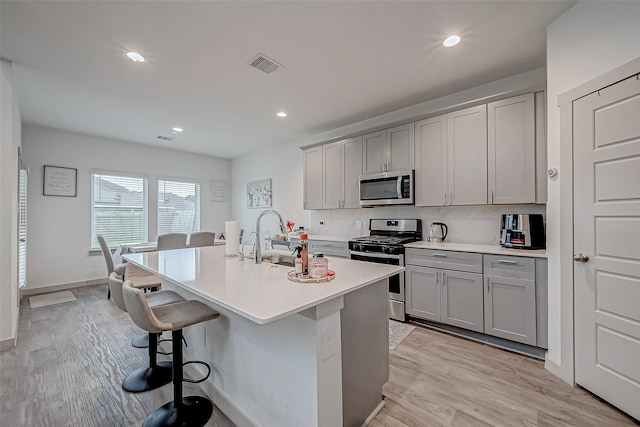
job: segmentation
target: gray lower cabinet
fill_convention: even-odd
[[[424,319],[441,322],[440,311],[441,289],[439,281],[440,269],[410,265],[405,265],[405,299],[406,301],[405,310],[407,314]]]
[[[537,331],[536,324],[535,281],[492,276],[485,276],[484,315],[485,333],[491,335],[534,346],[537,344],[536,337]]]
[[[484,294],[484,313],[485,333],[491,335],[530,345],[537,346],[537,324],[536,301],[535,260],[530,258],[507,256],[485,255],[484,260],[485,285]]]
[[[483,278],[482,274],[446,270],[442,270],[441,275],[442,286],[441,305],[441,322],[448,324],[482,333],[484,329],[483,306]]]
[[[406,313],[419,318],[448,324],[483,333],[484,326],[483,315],[483,301],[482,274],[456,271],[410,265],[406,265],[405,273]]]

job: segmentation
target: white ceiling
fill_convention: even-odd
[[[85,1],[0,1],[0,55],[14,62],[23,122],[95,135],[223,157],[234,158],[271,145],[300,141],[309,136],[404,107],[545,65],[546,25],[576,2],[559,1],[498,1],[348,2],[308,1],[291,2]],[[249,61],[260,52],[285,65],[270,76],[248,66]],[[445,50],[441,45],[444,38],[453,33],[463,36],[460,45]],[[149,62],[137,65],[123,55],[126,50],[139,51]],[[185,128],[180,136],[170,134],[173,125]],[[176,136],[173,142],[158,141],[157,135]],[[290,113],[286,119],[279,119],[274,114],[281,109]]]

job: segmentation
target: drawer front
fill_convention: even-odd
[[[331,256],[343,258],[349,258],[348,242],[322,241],[317,241],[309,240],[308,245],[308,249],[310,256],[315,252],[322,252],[326,256]]]
[[[536,259],[516,256],[484,255],[484,274],[487,276],[492,276],[530,280],[535,280],[535,260]]]
[[[405,264],[410,265],[414,265],[475,273],[482,273],[482,254],[462,252],[436,250],[428,249],[423,249],[407,248],[405,256]]]

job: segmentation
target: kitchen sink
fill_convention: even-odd
[[[282,254],[266,254],[262,256],[262,262],[268,262],[273,264],[294,267],[295,257],[294,255]]]

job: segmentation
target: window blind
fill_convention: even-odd
[[[96,235],[102,235],[110,247],[126,244],[134,244],[148,241],[148,187],[146,178],[115,175],[92,173],[91,230],[91,248],[99,248]]]
[[[200,187],[198,183],[182,181],[158,180],[158,235],[162,234],[174,232],[190,233],[200,231]]]
[[[27,179],[28,175],[26,169],[20,169],[19,174],[19,197],[18,240],[18,281],[19,287],[24,287],[26,283],[27,234]]]

